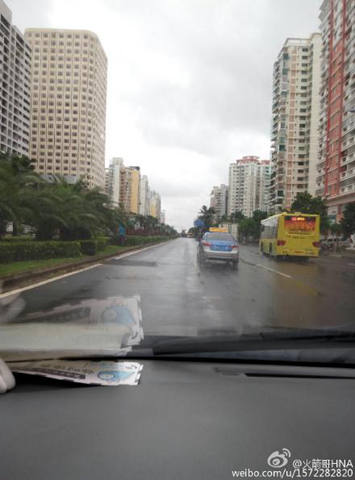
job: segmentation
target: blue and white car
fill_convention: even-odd
[[[206,232],[201,239],[199,245],[199,258],[201,262],[212,260],[230,262],[236,268],[239,261],[239,246],[235,238],[230,234],[226,232]]]

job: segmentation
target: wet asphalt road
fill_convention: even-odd
[[[186,335],[207,334],[217,330],[227,333],[231,331],[240,333],[249,327],[278,326],[294,327],[349,326],[355,322],[355,260],[342,258],[326,257],[303,263],[277,260],[261,256],[255,246],[241,246],[239,268],[235,271],[228,265],[215,263],[200,268],[196,257],[197,243],[194,239],[180,238],[123,258],[111,259],[96,267],[23,292],[22,296],[26,304],[25,312],[51,309],[62,304],[72,304],[88,299],[102,299],[112,296],[130,297],[138,294],[141,299],[144,333],[151,335]]]

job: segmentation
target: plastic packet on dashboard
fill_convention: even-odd
[[[34,312],[22,315],[7,317],[6,321],[0,322],[0,356],[7,361],[24,361],[61,358],[110,357],[116,357],[125,355],[133,345],[138,345],[144,338],[142,323],[142,314],[139,294],[129,297],[118,296],[101,299],[85,299],[78,302],[63,304],[48,310]]]
[[[9,362],[8,365],[12,372],[19,373],[42,376],[55,379],[70,381],[78,383],[108,386],[131,385],[138,385],[143,365],[136,362],[120,361],[103,361],[81,360],[45,360],[40,361],[14,362]]]

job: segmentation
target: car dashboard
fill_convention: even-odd
[[[355,375],[353,369],[333,369],[327,376],[325,368],[289,367],[245,365],[238,363],[180,361],[152,359],[144,361],[140,385],[113,387],[87,386],[21,375],[17,377],[18,387],[0,398],[1,439],[0,446],[0,479],[68,480],[91,479],[119,480],[146,479],[213,479],[232,478],[232,472],[247,469],[262,471],[275,469],[266,462],[273,452],[285,449],[291,454],[290,462],[296,459],[351,459],[354,463],[355,428]]]

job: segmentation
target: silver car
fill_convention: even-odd
[[[239,246],[235,238],[230,234],[226,232],[206,232],[201,239],[199,245],[199,258],[201,262],[212,260],[231,262],[234,268],[237,267],[239,260]]]

